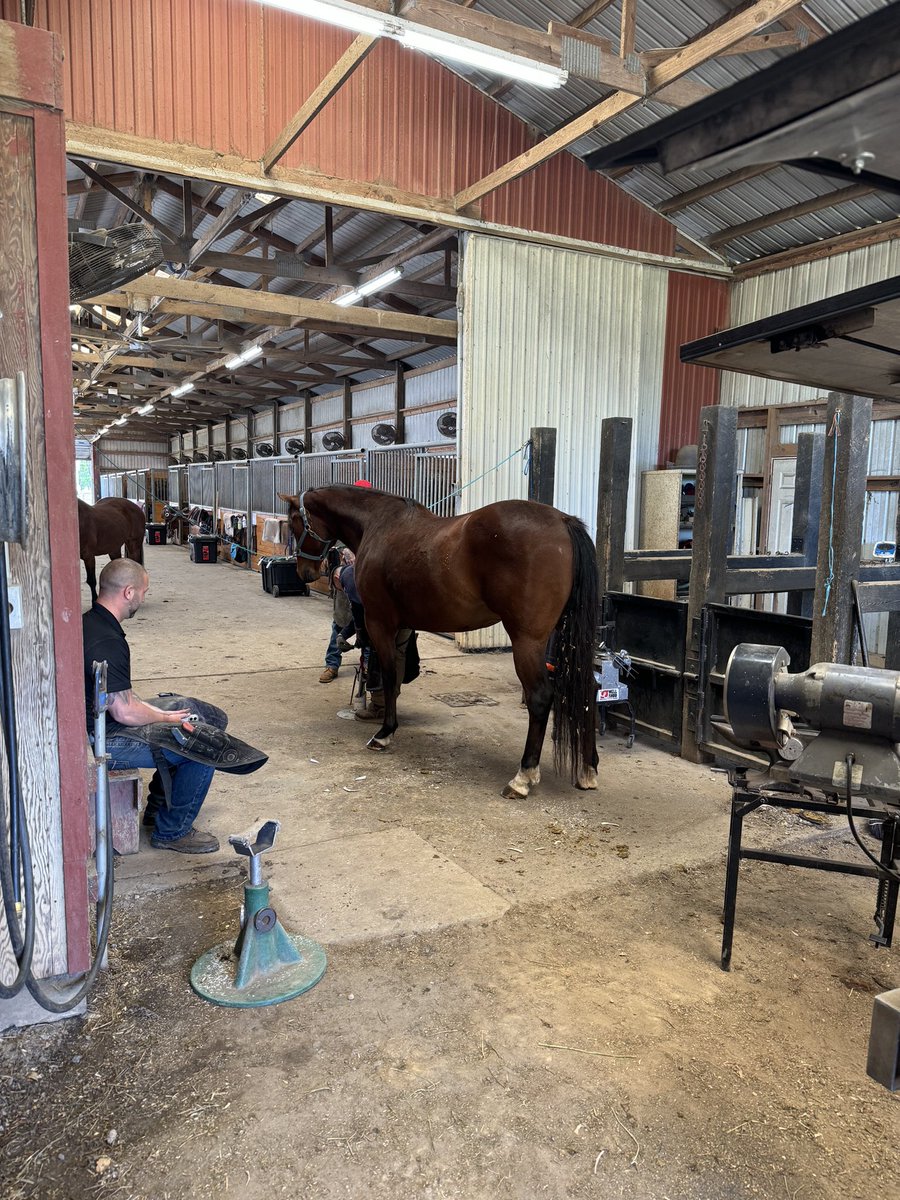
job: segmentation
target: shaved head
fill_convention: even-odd
[[[141,564],[129,558],[111,559],[102,570],[99,577],[99,592],[109,594],[120,592],[127,587],[132,587],[139,590],[145,588],[148,581],[147,572]]]

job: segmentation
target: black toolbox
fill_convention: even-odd
[[[146,528],[146,540],[149,545],[165,545],[167,541],[167,527],[165,523],[147,523]]]
[[[297,561],[295,557],[281,556],[265,556],[259,558],[259,567],[263,590],[275,596],[309,596],[309,587],[297,574]]]
[[[192,535],[188,538],[190,559],[194,563],[217,563],[218,547],[218,539],[214,536]]]

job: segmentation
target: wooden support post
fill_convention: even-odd
[[[531,450],[530,470],[528,477],[528,500],[553,506],[555,493],[555,473],[557,429],[542,427],[533,427],[530,432]]]
[[[309,390],[303,393],[303,439],[305,450],[308,454],[312,449],[312,394]]]
[[[850,664],[852,655],[854,634],[851,581],[858,577],[866,493],[866,481],[872,408],[872,399],[835,393],[830,397],[826,418],[826,437],[820,527],[810,663],[831,662]]]
[[[344,379],[343,386],[342,427],[342,431],[345,449],[351,448],[352,444],[352,426],[351,422],[352,412],[352,387],[349,379]]]
[[[232,456],[232,419],[230,415],[226,415],[224,423],[225,429],[225,457],[226,461],[230,461]]]
[[[736,480],[737,408],[718,406],[703,407],[700,413],[694,513],[692,560],[688,602],[684,701],[681,756],[695,762],[705,761],[707,757],[699,748],[698,741],[701,732],[704,681],[701,677],[702,609],[708,603],[724,603],[728,552],[733,544]]]
[[[273,429],[273,449],[275,457],[279,457],[280,447],[281,432],[280,425],[280,415],[281,405],[278,400],[272,400],[272,407]]]
[[[406,440],[405,427],[405,376],[403,364],[398,362],[395,371],[395,388],[393,421],[396,432],[396,439],[398,444],[404,444]]]
[[[803,554],[805,563],[813,567],[817,563],[822,491],[822,481],[825,439],[822,433],[811,434],[803,433],[798,436],[792,527],[791,552]],[[789,592],[787,596],[787,610],[789,614],[811,617],[813,612],[813,592]]]
[[[608,591],[621,591],[624,584],[624,572],[625,532],[627,516],[628,481],[630,476],[632,420],[628,418],[607,418],[602,421],[597,520],[596,550],[601,598]]]
[[[251,458],[251,442],[254,412],[249,408],[245,410],[246,416],[246,455],[248,464],[247,471],[247,500],[246,523],[246,569],[252,569],[252,558],[255,540],[255,530],[253,522],[253,517],[251,491],[251,469],[249,465]]]
[[[888,614],[887,635],[887,643],[885,657],[885,669],[900,671],[900,612],[892,612]],[[895,534],[895,544],[900,552],[900,495],[898,497],[897,520]],[[898,553],[897,561],[900,561],[900,553]]]

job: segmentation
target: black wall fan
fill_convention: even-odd
[[[162,241],[156,232],[140,221],[108,230],[89,232],[75,232],[69,235],[69,303],[77,303],[121,286],[157,267],[164,261]]]
[[[345,444],[343,434],[338,431],[332,431],[323,435],[322,442],[323,446],[326,451],[333,452],[343,449]]]
[[[394,425],[386,423],[379,423],[374,426],[372,430],[372,437],[376,444],[384,446],[395,444],[397,437],[397,432]]]
[[[284,450],[287,454],[294,455],[305,453],[305,444],[302,438],[293,437],[287,439],[284,444]]]
[[[274,456],[274,448],[272,444],[268,442],[260,442],[255,445],[255,453],[256,457],[265,458]]]

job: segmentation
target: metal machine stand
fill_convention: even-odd
[[[229,1007],[257,1007],[273,1005],[300,995],[314,986],[322,977],[326,968],[325,953],[321,946],[301,935],[287,933],[281,925],[273,908],[269,907],[269,886],[262,881],[260,856],[271,849],[280,824],[269,820],[260,830],[254,843],[234,835],[228,839],[237,853],[248,857],[249,877],[245,884],[241,930],[235,943],[227,942],[210,949],[197,960],[191,972],[191,985],[200,996],[216,1004]]]
[[[747,859],[873,878],[879,880],[875,914],[876,931],[869,936],[876,946],[891,947],[900,883],[885,871],[873,866],[835,861],[811,855],[798,855],[742,847],[743,819],[764,804],[775,808],[800,810],[846,816],[846,808],[833,802],[755,788],[748,785],[745,770],[735,770],[731,775],[732,791],[723,916],[724,923],[721,956],[722,970],[730,970],[740,861]],[[900,831],[896,812],[875,809],[861,801],[852,805],[853,818],[883,820],[883,836],[880,859],[889,868],[900,853]]]

